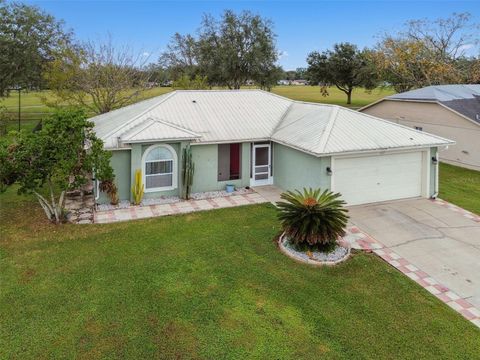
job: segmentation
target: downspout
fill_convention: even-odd
[[[435,166],[434,185],[434,193],[431,197],[432,199],[436,199],[438,197],[439,189],[439,183],[438,179],[439,173],[438,151],[437,149],[437,154],[431,158],[431,159],[433,166]]]
[[[98,200],[100,196],[99,182],[96,178],[95,171],[93,168],[92,172],[93,176],[92,180],[94,184],[94,192],[95,196],[94,198],[96,202]]]

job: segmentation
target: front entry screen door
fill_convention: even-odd
[[[263,185],[270,184],[270,169],[271,149],[269,144],[261,145],[254,145],[253,158],[253,185]]]

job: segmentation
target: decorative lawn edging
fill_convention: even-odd
[[[307,255],[293,249],[286,244],[288,239],[285,233],[282,233],[279,238],[277,243],[279,248],[282,253],[294,260],[303,263],[310,265],[317,266],[331,266],[336,265],[346,260],[350,257],[351,253],[351,249],[348,243],[342,240],[340,240],[336,248],[341,248],[345,249],[345,253],[339,258],[335,260],[320,260],[308,257]]]
[[[480,222],[480,216],[471,212],[451,203],[439,198],[435,198],[437,199],[431,199],[431,201],[438,205],[439,205],[455,212],[459,213],[464,217],[476,222]]]
[[[372,252],[425,289],[456,311],[476,326],[480,328],[480,310],[451,290],[440,283],[428,274],[421,270],[404,258],[389,248],[387,248],[381,243],[367,234],[363,232],[355,225],[347,229],[347,235],[343,238],[350,243],[352,248]]]

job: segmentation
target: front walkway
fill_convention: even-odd
[[[193,212],[197,211],[246,205],[264,203],[269,201],[256,192],[251,193],[221,197],[207,199],[197,200],[182,201],[174,203],[168,204],[141,206],[132,206],[128,208],[103,211],[95,211],[94,223],[108,223],[138,219]]]

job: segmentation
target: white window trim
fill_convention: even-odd
[[[144,193],[154,192],[167,191],[177,189],[178,185],[178,157],[176,152],[173,147],[167,144],[161,144],[159,145],[153,145],[147,148],[144,152],[142,156],[142,180],[145,185]],[[169,161],[169,160],[173,161],[172,168],[172,186],[161,187],[153,188],[146,188],[146,163],[155,161],[146,161],[146,157],[148,156],[149,152],[155,149],[161,147],[166,148],[172,155],[172,159],[163,159],[158,161]],[[164,173],[167,175],[171,173]]]

